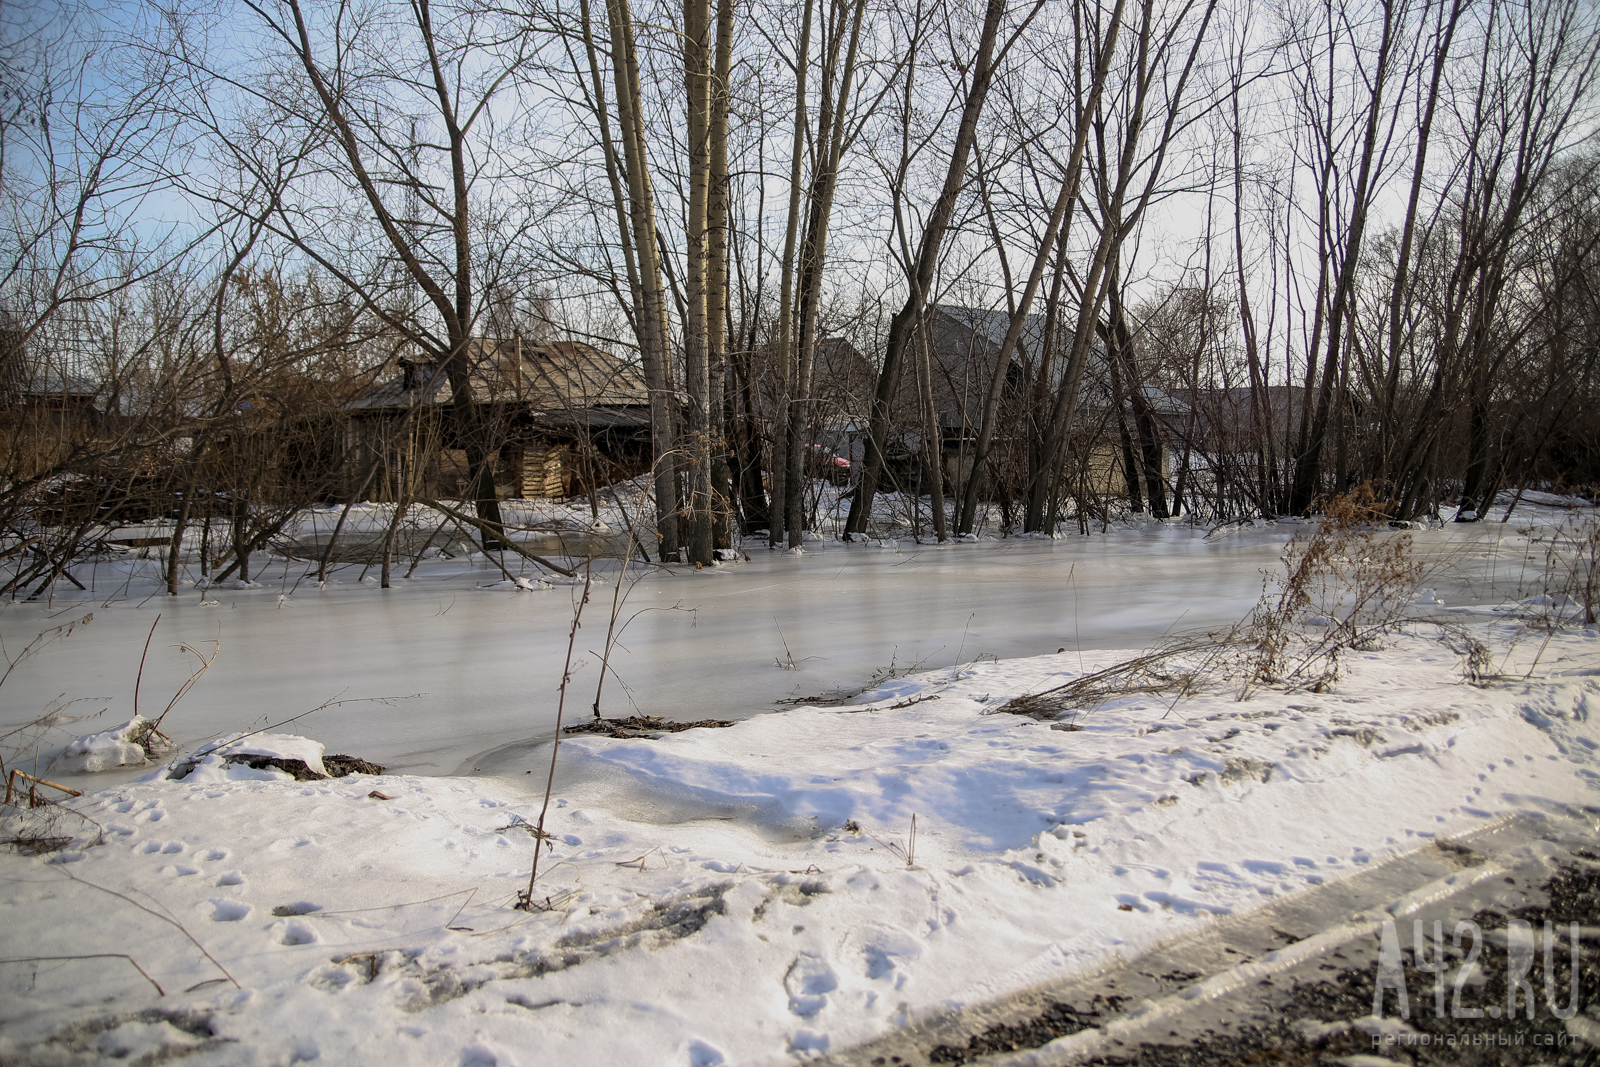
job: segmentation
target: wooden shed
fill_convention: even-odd
[[[496,452],[495,483],[499,495],[517,498],[558,498],[637,474],[649,466],[649,393],[639,367],[581,342],[530,342],[514,339],[473,338],[469,347],[471,394],[489,428],[491,448]],[[458,498],[467,492],[467,463],[450,414],[453,390],[439,362],[397,359],[392,374],[352,402],[346,484],[350,496],[390,500],[400,493]]]

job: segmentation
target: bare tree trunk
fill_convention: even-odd
[[[802,547],[805,523],[803,514],[807,459],[812,450],[806,431],[817,342],[818,318],[829,228],[845,137],[861,29],[866,0],[856,0],[842,69],[839,65],[839,51],[842,40],[838,17],[832,20],[835,30],[828,44],[817,138],[823,148],[818,157],[807,199],[809,207],[806,238],[800,249],[799,268],[800,326],[795,365],[795,389],[788,412],[788,491],[786,524],[791,548]],[[844,3],[836,4],[836,14],[843,14]]]
[[[688,561],[697,565],[713,564],[711,489],[711,429],[708,314],[709,206],[711,179],[711,21],[709,0],[685,0],[682,41],[686,103],[689,192],[686,223],[686,264],[685,293],[687,309],[684,324],[685,378],[688,401],[685,412],[685,457],[689,470],[689,515]]]
[[[1040,365],[1033,385],[1027,412],[1028,424],[1028,468],[1025,489],[1037,485],[1044,476],[1041,425],[1048,409],[1051,392],[1051,380],[1060,330],[1061,297],[1067,265],[1067,228],[1062,227],[1057,240],[1055,263],[1050,292],[1047,298]]]
[[[905,351],[923,317],[922,300],[931,287],[942,245],[966,174],[967,162],[975,139],[977,122],[993,79],[995,44],[1006,0],[988,0],[977,52],[970,69],[971,77],[941,193],[926,219],[914,262],[906,304],[892,317],[871,411],[863,469],[846,523],[846,537],[864,534],[882,470],[892,402],[898,387]]]
[[[1170,518],[1162,462],[1163,447],[1159,422],[1144,392],[1145,380],[1135,361],[1133,338],[1126,318],[1120,273],[1114,263],[1108,288],[1108,322],[1106,328],[1107,357],[1115,373],[1119,364],[1125,378],[1128,403],[1133,415],[1137,440],[1137,463],[1129,475],[1143,478],[1143,496],[1148,501],[1150,516],[1159,519]]]
[[[1413,295],[1410,290],[1410,267],[1418,222],[1419,208],[1433,122],[1453,38],[1462,12],[1463,0],[1450,0],[1448,10],[1442,5],[1433,58],[1433,68],[1418,128],[1411,182],[1390,294],[1386,374],[1376,416],[1379,438],[1373,468],[1375,474],[1388,484],[1397,472],[1399,439],[1395,424],[1402,360],[1402,327],[1405,304]],[[1387,491],[1392,495],[1396,487],[1389,483]]]
[[[1032,486],[1026,521],[1027,530],[1043,530],[1048,522],[1047,507],[1057,481],[1078,404],[1082,378],[1094,332],[1108,292],[1115,258],[1152,199],[1179,118],[1184,91],[1206,40],[1207,30],[1217,2],[1207,0],[1180,75],[1166,100],[1166,118],[1148,162],[1140,159],[1139,151],[1146,117],[1158,67],[1165,59],[1175,34],[1158,34],[1155,24],[1156,10],[1153,0],[1142,0],[1134,60],[1131,64],[1132,83],[1120,134],[1123,139],[1113,172],[1104,136],[1105,117],[1097,117],[1099,238],[1081,285],[1077,323],[1067,369],[1057,393],[1041,452],[1044,461],[1040,479]],[[1131,209],[1126,208],[1127,195],[1137,170],[1145,169],[1146,179]],[[1179,15],[1180,22],[1190,9],[1186,6]]]
[[[1276,487],[1277,459],[1268,383],[1262,367],[1256,323],[1250,304],[1243,235],[1243,128],[1239,108],[1243,59],[1239,55],[1231,77],[1230,98],[1232,117],[1233,221],[1235,260],[1241,329],[1249,378],[1252,431],[1255,436],[1261,464],[1257,489],[1259,508],[1269,518],[1277,512]],[[1198,378],[1194,392],[1198,399]]]
[[[660,560],[676,560],[680,546],[678,524],[679,499],[675,480],[673,417],[674,397],[666,298],[642,114],[642,92],[628,0],[606,0],[610,24],[619,121],[623,143],[631,227],[638,256],[640,284],[638,338],[650,400],[650,412],[654,484]]]
[[[730,335],[728,272],[729,185],[728,130],[731,83],[734,0],[718,0],[714,68],[711,85],[710,149],[711,153],[708,211],[707,332],[709,438],[711,450],[710,504],[712,511],[712,548],[731,549],[731,526],[733,502],[727,428],[728,424],[725,396],[727,372],[727,342]]]
[[[1296,514],[1308,514],[1320,491],[1323,449],[1332,401],[1344,354],[1344,331],[1354,287],[1369,208],[1380,127],[1384,112],[1383,95],[1391,67],[1399,0],[1386,0],[1381,4],[1384,14],[1383,31],[1373,76],[1349,226],[1339,259],[1332,303],[1328,311],[1328,346],[1315,409],[1305,439],[1296,458],[1289,510]]]
[[[807,125],[806,86],[809,64],[809,48],[815,0],[805,0],[795,71],[796,81],[788,208],[783,256],[780,267],[780,289],[777,345],[773,356],[776,402],[772,425],[772,489],[769,510],[769,547],[776,549],[783,544],[785,527],[790,513],[789,496],[801,492],[798,484],[791,485],[789,477],[789,409],[794,373],[794,267],[802,199],[802,169]]]
[[[931,516],[937,542],[944,543],[950,540],[943,489],[943,440],[932,390],[931,344],[925,322],[914,332],[917,355],[916,377],[922,425],[923,449]],[[980,471],[975,464],[967,480],[977,480]],[[958,456],[958,476],[961,461]]]
[[[1025,327],[1027,318],[1055,243],[1057,232],[1069,228],[1070,207],[1078,195],[1084,153],[1088,143],[1091,117],[1098,111],[1119,34],[1124,0],[1118,0],[1110,18],[1110,27],[1101,46],[1090,85],[1088,99],[1080,110],[1070,154],[1058,195],[1022,293],[1012,311],[981,412],[979,433],[974,450],[971,475],[965,484],[957,526],[958,533],[971,533],[975,522],[978,499],[979,474],[987,458],[998,420],[1012,358]]]

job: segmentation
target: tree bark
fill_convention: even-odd
[[[654,488],[659,561],[677,561],[680,546],[678,493],[674,469],[675,449],[673,417],[675,402],[666,297],[646,143],[643,130],[641,82],[628,0],[607,0],[619,121],[628,187],[629,220],[638,257],[640,315],[636,330],[649,395]]]

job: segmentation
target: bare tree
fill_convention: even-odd
[[[505,90],[533,54],[522,20],[494,10],[424,2],[357,13],[347,2],[309,8],[299,0],[241,0],[271,47],[258,65],[236,73],[181,36],[169,44],[200,83],[226,101],[204,125],[218,154],[259,179],[262,140],[305,138],[309,163],[272,202],[261,223],[267,236],[296,250],[349,290],[363,307],[401,334],[449,384],[454,438],[468,457],[468,493],[489,529],[501,529],[493,476],[500,443],[474,392],[470,344],[487,296],[513,266],[520,221],[505,182],[516,166],[504,128],[515,124],[503,111],[516,103]]]
[[[1030,492],[1025,523],[1028,530],[1050,529],[1050,506],[1079,399],[1090,348],[1102,310],[1123,266],[1123,247],[1160,190],[1164,165],[1178,132],[1196,117],[1184,98],[1198,60],[1209,41],[1207,36],[1216,1],[1185,3],[1172,12],[1159,11],[1151,0],[1140,5],[1117,94],[1093,117],[1094,133],[1093,198],[1084,197],[1084,206],[1098,217],[1097,236],[1089,262],[1077,284],[1078,308],[1072,344],[1040,446],[1043,467]],[[1157,114],[1162,120],[1147,145],[1145,132]]]
[[[864,467],[851,502],[845,537],[865,535],[883,466],[893,400],[897,392],[905,358],[923,316],[945,237],[963,186],[979,120],[1000,60],[1042,5],[1036,5],[997,55],[1000,26],[1006,11],[1005,0],[988,0],[975,54],[966,72],[968,79],[942,188],[923,226],[912,261],[907,266],[908,293],[904,305],[890,322],[865,444]]]

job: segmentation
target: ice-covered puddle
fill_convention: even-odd
[[[139,713],[157,715],[197,662],[172,646],[221,647],[215,663],[162,726],[184,750],[211,736],[272,725],[333,700],[343,700],[294,726],[337,752],[350,752],[404,773],[463,774],[522,770],[527,747],[550,738],[573,604],[573,588],[515,589],[491,563],[427,560],[414,577],[383,591],[348,566],[322,588],[304,577],[305,562],[273,563],[257,577],[261,587],[158,595],[153,561],[103,562],[80,574],[94,597],[0,606],[0,636],[16,651],[42,630],[94,611],[94,622],[25,660],[5,683],[0,730],[9,730],[65,700],[67,714],[104,714],[55,738],[55,744],[129,717],[142,648],[158,611],[161,615],[144,673]],[[933,546],[814,542],[800,555],[750,547],[750,561],[709,571],[647,569],[625,592],[622,639],[602,696],[605,714],[644,713],[678,719],[741,718],[773,709],[779,700],[856,690],[877,672],[1073,650],[1143,647],[1174,630],[1226,626],[1250,610],[1295,524],[1219,531],[1152,524],[1088,537]],[[1423,557],[1459,556],[1453,569],[1473,582],[1435,582],[1446,603],[1497,602],[1503,592],[1482,579],[1485,564],[1497,564],[1502,584],[1537,563],[1516,524],[1485,523],[1414,534]],[[615,584],[615,561],[604,564],[579,635],[568,715],[589,713]],[[99,789],[129,771],[96,777]]]

